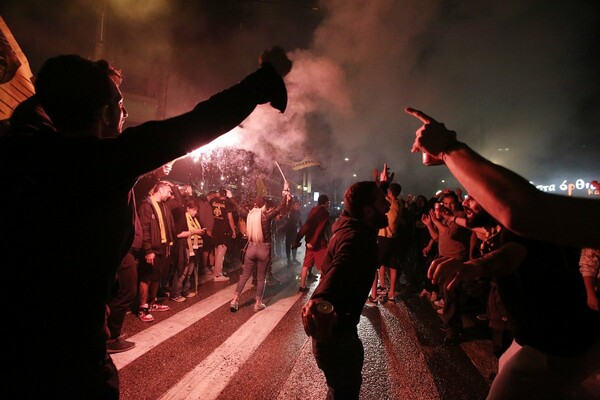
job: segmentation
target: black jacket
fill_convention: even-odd
[[[311,299],[321,299],[326,300],[333,304],[338,320],[334,333],[344,331],[355,330],[373,282],[377,268],[377,235],[378,231],[368,226],[361,221],[350,217],[344,211],[340,218],[332,227],[332,236],[329,243],[323,265],[322,275],[319,284],[313,293]]]

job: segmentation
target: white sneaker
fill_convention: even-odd
[[[168,305],[156,303],[155,304],[154,302],[150,304],[149,307],[150,312],[155,311],[163,312],[171,310],[170,309],[170,307]]]
[[[214,281],[219,282],[226,282],[230,280],[230,278],[223,275],[215,275],[214,280]]]
[[[266,307],[266,305],[265,304],[261,302],[260,304],[255,304],[253,308],[254,313],[255,312],[258,312],[265,309]]]

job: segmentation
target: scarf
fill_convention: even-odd
[[[161,242],[162,244],[167,243],[167,239],[164,221],[163,219],[162,210],[160,206],[156,200],[151,196],[150,198],[153,205],[155,209],[155,213],[156,213],[160,228]]]
[[[191,256],[195,255],[195,250],[199,249],[202,245],[203,241],[200,235],[196,234],[191,234],[193,235],[188,236],[187,241],[188,248],[190,257]],[[197,229],[201,229],[200,224],[196,218],[191,216],[187,211],[186,213],[186,218],[188,229],[189,230]]]

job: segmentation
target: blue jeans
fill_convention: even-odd
[[[248,245],[243,266],[243,271],[236,288],[235,294],[239,296],[248,280],[252,275],[254,268],[257,268],[257,278],[256,299],[262,299],[264,291],[266,279],[266,273],[271,257],[271,247],[270,243],[262,243],[248,242]]]
[[[177,271],[172,279],[171,288],[171,293],[172,299],[182,295],[186,295],[190,292],[190,288],[191,284],[190,279],[195,269],[195,263],[193,259],[190,259],[189,263],[185,266],[183,271],[180,275]]]

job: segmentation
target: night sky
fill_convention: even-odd
[[[424,111],[458,132],[458,137],[486,157],[512,169],[537,184],[557,184],[566,181],[600,179],[600,0],[553,1],[549,0],[467,1],[436,1],[348,0],[314,1],[290,0],[256,1],[110,0],[106,1],[103,56],[125,72],[123,92],[153,97],[160,93],[160,80],[169,76],[167,117],[184,112],[200,101],[239,80],[256,68],[258,53],[276,44],[285,48],[296,65],[287,78],[290,100],[288,111],[282,116],[262,107],[246,121],[239,133],[240,147],[257,152],[265,163],[314,157],[323,163],[322,177],[339,177],[344,183],[371,178],[371,171],[387,162],[407,193],[431,195],[438,189],[457,186],[445,167],[422,167],[420,156],[409,153],[419,121],[402,112],[407,105]],[[77,53],[93,59],[97,54],[98,30],[103,1],[79,0],[66,1],[4,0],[0,6],[0,12],[27,57],[35,74],[45,59],[56,54]]]

